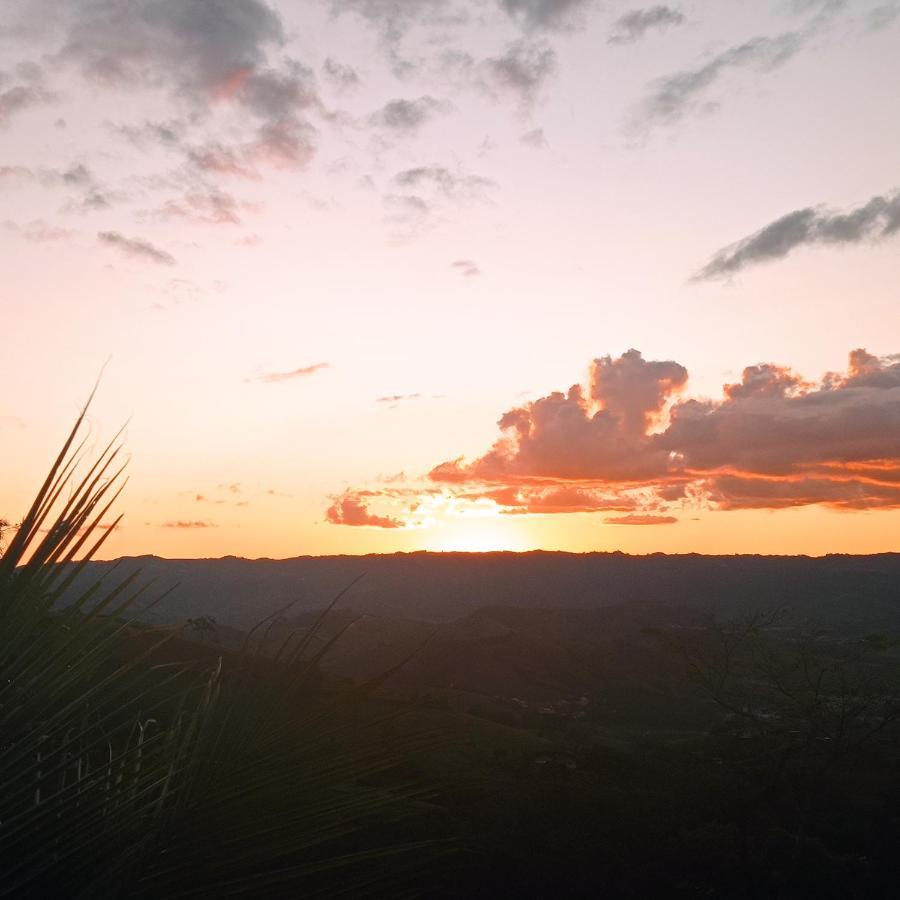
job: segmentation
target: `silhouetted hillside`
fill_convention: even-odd
[[[177,584],[177,590],[148,614],[150,621],[173,623],[201,615],[212,615],[223,625],[245,629],[288,602],[297,601],[290,614],[321,608],[358,576],[363,576],[340,605],[370,614],[435,623],[450,622],[484,607],[586,610],[637,602],[696,608],[728,619],[749,610],[788,607],[793,617],[859,633],[900,627],[900,554],[861,556],[835,555],[820,558],[798,557],[668,555],[631,556],[620,553],[579,554],[536,552],[521,554],[422,553],[360,556],[302,557],[286,560],[225,558],[194,560],[171,560],[150,556],[91,563],[72,589],[116,566],[121,573],[140,568],[145,579],[153,578],[161,590]]]

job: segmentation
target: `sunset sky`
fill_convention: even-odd
[[[91,441],[101,447],[125,420],[130,480],[120,505],[126,518],[103,552],[184,557],[509,549],[810,553],[900,551],[900,0],[697,0],[664,4],[576,0],[4,0],[0,31],[0,242],[3,263],[0,517],[18,520],[105,363],[90,419]]]

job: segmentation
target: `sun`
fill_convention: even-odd
[[[496,551],[522,551],[529,548],[522,535],[516,533],[505,523],[490,519],[474,519],[448,525],[435,539],[427,549],[439,552],[479,552],[484,553]]]

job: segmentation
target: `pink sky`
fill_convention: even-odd
[[[91,441],[107,438],[129,417],[130,482],[120,506],[127,516],[106,553],[273,556],[427,549],[524,549],[802,553],[900,551],[900,174],[895,88],[900,78],[900,3],[848,0],[647,4],[580,0],[334,0],[297,4],[242,0],[134,0],[127,9],[111,0],[11,0],[0,28],[0,250],[4,259],[1,517],[18,518],[105,361],[109,359],[90,419]]]

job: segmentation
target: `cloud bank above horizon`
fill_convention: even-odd
[[[675,524],[674,512],[689,510],[781,509],[815,504],[842,510],[900,509],[900,354],[879,359],[861,348],[851,352],[846,373],[829,372],[813,383],[783,365],[762,364],[745,367],[739,382],[724,385],[721,400],[683,398],[688,371],[675,361],[648,361],[634,348],[617,358],[601,357],[590,363],[588,385],[576,384],[505,412],[498,422],[502,435],[485,454],[469,462],[459,457],[436,465],[426,478],[460,503],[492,503],[502,514],[622,513],[603,520],[611,524]],[[347,491],[328,510],[327,521],[338,524],[397,528],[401,518],[370,514],[366,503],[376,499],[404,500],[408,525],[416,522],[415,486],[404,492],[395,488],[379,491]]]

